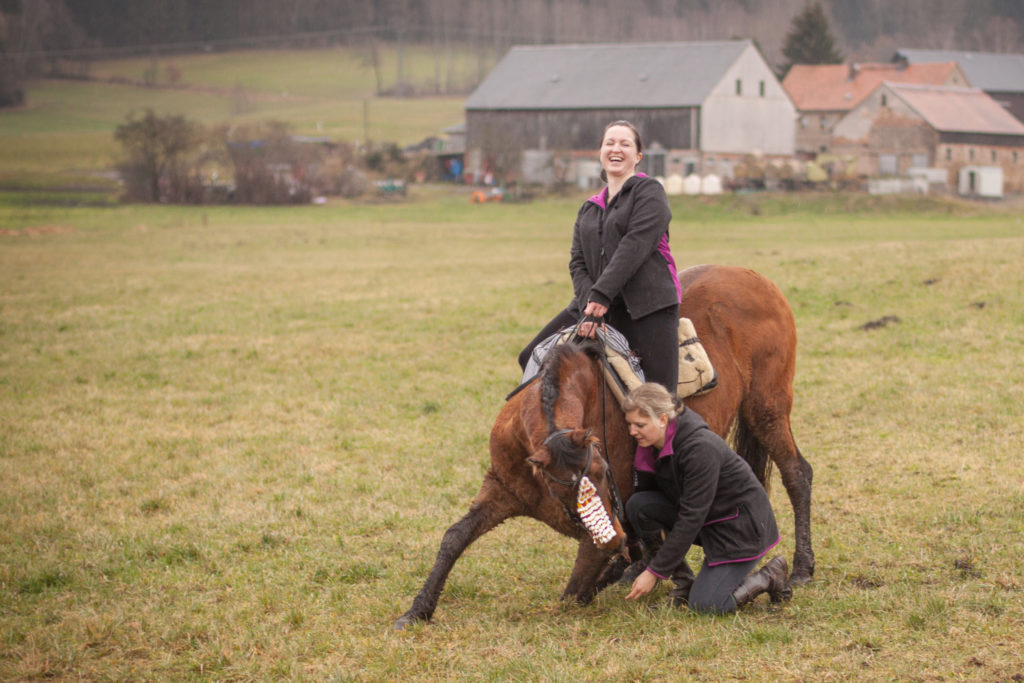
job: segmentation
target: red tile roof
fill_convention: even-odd
[[[792,99],[798,111],[849,111],[859,104],[883,82],[902,82],[929,85],[969,85],[955,62],[913,64],[906,66],[888,63],[820,65],[794,65],[787,74],[782,84]]]
[[[1024,136],[1024,125],[982,90],[973,88],[939,87],[899,83],[886,83],[890,88],[936,130],[943,132],[977,133]]]

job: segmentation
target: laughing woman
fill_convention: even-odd
[[[750,573],[780,539],[774,515],[766,492],[749,467],[693,410],[677,407],[676,401],[662,386],[646,382],[630,392],[623,404],[630,433],[638,441],[634,465],[637,487],[626,503],[626,516],[649,550],[646,567],[633,583],[627,599],[636,599],[650,592],[660,579],[671,578],[676,587],[670,592],[674,604],[701,612],[728,613],[767,591],[772,602],[790,599],[792,593],[788,579],[788,565],[782,556],[773,557],[761,570]],[[704,563],[695,580],[685,558],[691,544],[703,545]]]
[[[646,380],[661,384],[675,394],[678,378],[678,307],[681,289],[667,239],[671,214],[665,192],[660,182],[636,171],[643,154],[641,137],[635,126],[625,121],[616,121],[605,127],[600,150],[602,177],[607,183],[606,189],[583,203],[575,223],[569,264],[575,296],[570,305],[550,322],[520,354],[520,365],[525,368],[533,350],[544,339],[586,316],[601,319],[620,331],[640,358]],[[592,325],[586,323],[580,330],[591,337],[594,333]]]

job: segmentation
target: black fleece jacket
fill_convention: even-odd
[[[658,246],[667,237],[671,215],[665,191],[656,179],[644,176],[631,177],[605,207],[602,194],[591,198],[580,208],[575,224],[569,265],[575,297],[570,309],[579,314],[591,300],[610,308],[613,301],[621,297],[631,318],[638,319],[656,311],[678,303],[676,284],[665,257]]]
[[[708,565],[757,559],[778,543],[780,536],[767,493],[754,475],[749,465],[709,428],[705,421],[691,409],[686,409],[676,419],[670,447],[655,456],[653,477],[641,471],[640,450],[635,464],[638,468],[638,482],[641,488],[657,488],[671,500],[678,500],[678,515],[662,546],[647,567],[660,578],[667,578],[681,563],[692,544],[702,545]]]

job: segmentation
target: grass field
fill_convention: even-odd
[[[181,55],[156,61],[156,87],[143,87],[144,73],[155,67],[151,59],[124,59],[92,64],[89,81],[42,81],[29,84],[26,107],[0,112],[0,187],[21,189],[35,184],[72,185],[94,182],[112,168],[121,151],[112,132],[130,116],[151,107],[159,116],[180,115],[204,124],[242,124],[269,120],[286,121],[297,134],[328,136],[334,140],[388,142],[404,145],[421,141],[464,119],[465,92],[480,74],[481,60],[464,49],[454,51],[449,59],[420,46],[405,47],[402,79],[422,93],[434,93],[436,76],[463,94],[401,98],[377,96],[377,80],[365,48],[259,51]],[[398,73],[395,45],[380,46],[382,88],[393,89]],[[489,69],[495,58],[491,55],[482,68]],[[172,82],[169,71],[179,75]]]
[[[573,543],[533,521],[512,520],[474,544],[454,569],[433,623],[394,634],[391,623],[408,608],[432,563],[443,531],[463,514],[484,475],[489,425],[518,376],[514,355],[569,295],[566,253],[578,198],[475,207],[460,197],[419,189],[409,202],[275,209],[57,206],[0,193],[0,679],[290,680],[1020,680],[1024,577],[1019,554],[1024,530],[1023,405],[1024,401],[1024,227],[1018,214],[962,204],[811,196],[674,200],[673,248],[680,263],[722,262],[754,267],[778,283],[793,305],[800,337],[793,432],[815,471],[813,523],[818,575],[781,609],[759,602],[730,617],[704,617],[664,608],[664,588],[646,605],[626,604],[623,587],[612,587],[586,608],[558,602],[573,559]],[[777,477],[772,492],[788,556],[792,551],[792,517]],[[862,326],[888,316],[899,319],[868,331]]]

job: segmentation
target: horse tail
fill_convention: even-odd
[[[773,463],[768,450],[756,436],[747,421],[741,415],[737,417],[733,432],[734,449],[751,468],[755,476],[766,490],[770,490],[770,485]]]

